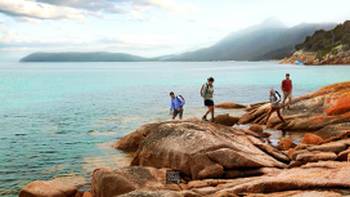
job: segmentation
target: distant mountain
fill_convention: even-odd
[[[296,49],[295,53],[288,57],[283,59],[281,63],[293,63],[298,60],[303,62],[305,64],[319,65],[338,64],[350,64],[350,21],[347,21],[342,24],[338,25],[333,29],[328,31],[324,30],[318,30],[311,36],[306,37],[305,41],[301,43],[296,45],[295,49]]]
[[[170,55],[153,58],[148,58],[122,53],[109,53],[105,52],[83,53],[74,52],[54,53],[33,53],[21,59],[22,62],[43,61],[47,61],[51,62],[55,61],[60,62],[69,61],[78,62],[101,61],[223,61],[227,60],[250,61],[281,59],[291,54],[294,50],[295,45],[304,41],[307,36],[311,36],[314,32],[321,29],[326,31],[331,29],[337,24],[302,24],[289,28],[285,26],[277,20],[273,20],[269,19],[262,23],[262,24],[250,27],[241,31],[235,32],[229,35],[210,47],[201,49],[195,51],[183,53],[178,55]]]
[[[194,51],[168,57],[162,59],[169,61],[204,61],[229,60],[252,61],[278,59],[280,59],[292,53],[296,44],[302,42],[306,37],[311,35],[316,31],[321,29],[328,30],[334,27],[337,24],[303,24],[288,28],[281,23],[275,20],[268,20],[260,24],[231,34],[226,37],[212,46]]]
[[[22,62],[101,62],[106,61],[104,62],[125,61],[148,61],[152,59],[145,58],[138,56],[122,53],[97,52],[70,52],[52,53],[48,53],[36,52],[38,53],[33,53],[25,57],[20,60]]]

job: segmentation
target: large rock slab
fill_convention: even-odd
[[[279,174],[271,176],[264,176],[258,177],[254,180],[240,184],[233,185],[232,187],[226,187],[220,191],[224,191],[235,194],[242,193],[269,193],[286,191],[291,190],[304,190],[311,189],[324,190],[336,188],[350,189],[350,164],[346,162],[342,162],[326,161],[327,162],[310,163],[298,168],[283,170]]]
[[[244,196],[249,197],[287,197],[285,196],[292,197],[341,197],[343,196],[342,193],[334,191],[327,191],[309,190],[293,190],[291,191],[277,192],[265,194],[261,193],[254,194],[254,193],[247,194]]]
[[[126,167],[113,170],[104,168],[96,169],[93,173],[91,185],[91,189],[93,197],[108,197],[115,196],[131,192],[140,189],[149,191],[160,190],[170,188],[175,190],[179,190],[179,186],[172,184],[165,185],[166,169],[157,169],[149,167],[132,166],[130,167]]]
[[[76,176],[78,177],[62,177],[47,181],[42,180],[34,181],[28,184],[23,188],[22,189],[19,194],[19,197],[74,197],[77,192],[79,187],[85,184],[85,181],[83,177]]]
[[[159,191],[135,191],[121,195],[120,197],[202,197],[202,195],[189,191],[182,191],[178,192],[169,190],[163,190]]]
[[[95,197],[118,196],[116,195],[129,196],[172,197],[189,196],[193,197],[202,196],[252,196],[250,197],[267,196],[277,197],[288,196],[326,196],[342,196],[350,191],[350,164],[346,162],[327,161],[309,164],[299,167],[291,169],[279,169],[272,170],[264,169],[269,172],[262,175],[242,178],[228,179],[212,179],[194,180],[187,182],[180,183],[179,185],[169,184],[164,184],[164,178],[159,178],[158,174],[163,174],[163,169],[156,169],[149,167],[137,167],[128,167],[115,171],[107,170],[108,174],[95,174],[92,184],[92,188],[100,187],[98,192],[93,193]],[[133,185],[132,189],[124,190],[125,185]],[[124,183],[114,180],[120,180],[121,178],[125,179]],[[340,189],[335,191],[333,189]]]
[[[124,150],[137,150],[132,165],[149,166],[160,168],[169,168],[178,170],[193,179],[200,179],[212,177],[222,177],[225,171],[233,169],[270,167],[285,168],[288,161],[288,157],[271,146],[259,137],[249,134],[253,132],[237,128],[233,128],[220,125],[197,120],[189,121],[174,121],[155,123],[143,126],[132,133],[119,140],[114,147]]]
[[[311,162],[331,160],[348,161],[348,156],[350,152],[350,143],[349,132],[337,136],[334,136],[331,138],[322,141],[321,144],[316,145],[304,144],[300,144],[294,148],[289,149],[289,155],[290,159],[294,161],[298,161],[297,163],[293,162],[292,166],[305,164],[306,163]]]
[[[289,110],[283,110],[283,115],[287,123],[283,124],[275,114],[270,119],[266,126],[273,128],[287,130],[308,131],[312,131],[312,132],[320,130],[326,127],[332,128],[332,130],[337,130],[338,126],[342,130],[350,130],[350,124],[343,124],[350,122],[350,82],[344,82],[324,87],[317,91],[294,99]],[[240,123],[245,124],[250,123],[265,124],[265,120],[271,104],[263,104],[251,109],[240,118]]]
[[[128,152],[133,152],[137,150],[140,144],[149,133],[150,132],[158,128],[159,124],[160,123],[148,123],[150,124],[146,124],[140,127],[130,134],[127,135],[120,140],[119,140],[112,146],[115,148]]]
[[[222,102],[215,105],[216,108],[225,109],[243,109],[247,107],[247,106],[240,104],[239,104],[232,102]]]
[[[239,117],[235,117],[231,116],[228,114],[220,114],[222,115],[217,115],[215,118],[215,123],[227,126],[232,126],[238,123],[239,119],[240,119]]]

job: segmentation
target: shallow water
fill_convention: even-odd
[[[185,116],[193,115],[198,116],[205,110],[202,106],[202,101],[199,95],[199,88],[208,76],[215,77],[216,101],[233,101],[241,103],[249,103],[266,100],[269,88],[274,87],[278,88],[280,81],[286,72],[290,72],[294,81],[295,91],[294,95],[300,95],[329,84],[350,79],[350,67],[344,66],[333,66],[311,67],[288,65],[279,65],[274,62],[148,62],[144,63],[0,63],[0,188],[0,196],[15,196],[21,187],[32,180],[41,179],[49,179],[59,175],[73,174],[88,177],[93,169],[102,165],[112,167],[127,165],[129,159],[119,152],[110,148],[110,143],[131,131],[143,123],[151,121],[168,119],[168,91],[173,90],[182,94],[187,100]]]

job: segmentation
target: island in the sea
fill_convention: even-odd
[[[25,57],[20,60],[22,62],[111,62],[118,61],[122,62],[143,61],[150,61],[151,59],[133,55],[122,53],[99,52],[58,52],[54,53],[40,52],[36,52],[38,53],[33,53]]]

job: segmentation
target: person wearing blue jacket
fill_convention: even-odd
[[[172,119],[175,119],[179,114],[179,119],[181,120],[183,116],[184,107],[185,101],[184,97],[180,95],[176,96],[174,92],[170,92],[170,95],[169,93],[171,100],[170,107],[170,111],[172,115]]]

